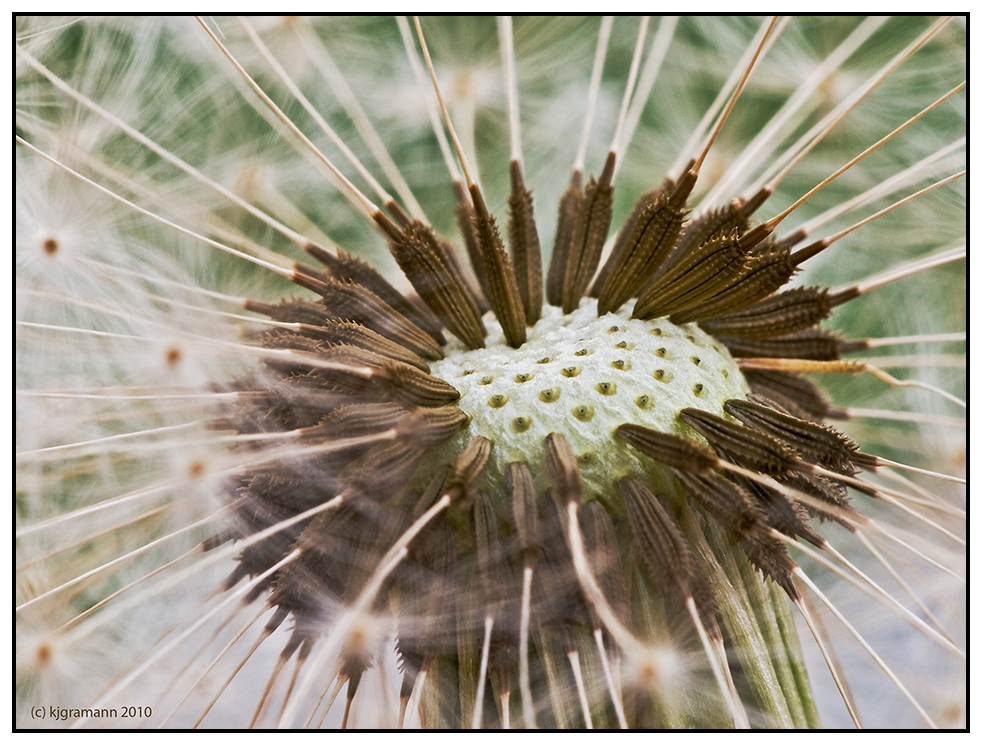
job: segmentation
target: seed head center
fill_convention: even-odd
[[[610,495],[618,480],[627,475],[651,481],[663,472],[612,434],[624,422],[692,437],[696,434],[677,418],[679,410],[690,406],[721,415],[727,399],[744,398],[750,389],[725,347],[693,324],[675,325],[666,319],[644,320],[628,318],[627,308],[598,318],[595,299],[585,299],[577,310],[565,316],[557,307],[545,306],[542,319],[528,332],[527,342],[517,350],[507,346],[499,325],[489,317],[484,320],[489,332],[485,349],[469,350],[452,342],[445,350],[446,358],[431,365],[433,374],[452,384],[462,395],[457,405],[471,418],[467,426],[448,448],[458,452],[473,436],[482,435],[494,442],[485,477],[500,485],[508,463],[522,460],[532,467],[543,467],[543,439],[552,432],[562,433],[578,456],[585,497]],[[546,468],[532,468],[532,473],[542,479]],[[547,489],[545,481],[536,489]]]

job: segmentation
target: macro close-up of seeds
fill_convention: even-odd
[[[966,728],[966,17],[34,17],[16,19],[16,219],[15,728],[893,729]]]

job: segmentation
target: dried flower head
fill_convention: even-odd
[[[878,346],[960,343],[965,249],[948,243],[962,227],[964,29],[952,19],[663,19],[652,33],[647,19],[427,19],[419,23],[355,19],[62,21],[18,19],[18,725],[561,727],[819,727],[812,681],[837,693],[833,723],[954,726],[961,722],[963,566],[961,355],[874,356]],[[915,334],[895,335],[891,318],[916,301]],[[952,309],[895,287],[924,280]],[[886,696],[903,704],[904,722],[870,713]],[[881,677],[870,702],[854,670]],[[842,589],[859,588],[868,606],[850,608]]]

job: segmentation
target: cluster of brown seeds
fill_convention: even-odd
[[[851,526],[861,518],[849,506],[843,477],[877,463],[822,420],[830,413],[819,390],[793,371],[762,369],[755,360],[837,360],[845,345],[817,324],[849,296],[811,287],[781,290],[815,246],[792,251],[804,236],[775,239],[768,224],[750,229],[751,214],[768,198],[766,190],[691,219],[685,203],[698,177],[693,165],[638,201],[601,266],[612,213],[614,154],[585,188],[578,173],[561,201],[555,243],[545,283],[545,300],[569,315],[588,295],[596,297],[598,315],[616,312],[634,298],[630,318],[677,325],[696,322],[738,358],[752,358],[744,374],[752,396],[726,401],[724,413],[686,407],[677,413],[682,436],[630,422],[597,435],[597,451],[629,445],[666,470],[659,485],[612,472],[606,494],[582,498],[578,460],[560,431],[494,478],[483,475],[491,451],[523,428],[475,436],[454,454],[444,448],[474,414],[454,406],[460,392],[429,369],[449,351],[447,332],[470,351],[486,346],[486,309],[499,322],[507,345],[520,350],[542,313],[543,281],[531,196],[514,161],[508,251],[477,187],[458,187],[458,219],[475,276],[467,274],[450,242],[390,204],[391,217],[374,216],[418,297],[405,297],[371,267],[354,257],[308,247],[324,269],[297,265],[294,281],[321,297],[248,306],[292,327],[265,333],[262,345],[278,354],[237,384],[242,405],[229,424],[242,434],[293,432],[301,447],[279,459],[262,461],[243,475],[232,498],[236,521],[218,540],[244,538],[333,500],[331,509],[245,548],[230,584],[266,571],[296,549],[300,556],[253,590],[275,608],[268,632],[292,617],[294,630],[281,658],[304,658],[341,612],[356,602],[391,548],[404,541],[407,556],[386,576],[368,611],[396,614],[404,708],[422,672],[441,692],[426,724],[460,726],[483,708],[485,724],[509,721],[510,692],[518,690],[521,664],[540,725],[565,724],[546,703],[550,677],[570,678],[552,662],[581,648],[593,637],[603,639],[602,654],[616,661],[619,647],[583,590],[569,542],[580,534],[608,608],[627,629],[640,629],[640,614],[629,599],[660,592],[670,608],[693,603],[710,640],[721,641],[716,598],[692,537],[694,512],[716,523],[757,569],[797,600],[793,563],[776,533],[824,545],[810,522],[817,517]],[[347,643],[337,675],[348,682],[349,704],[372,657],[369,648]],[[527,604],[533,639],[519,640],[523,575],[534,567],[536,588]],[[596,718],[612,724],[624,716],[619,685]],[[636,703],[636,723],[658,724],[658,718]],[[577,418],[589,423],[593,407],[582,401]],[[545,405],[560,391],[546,386],[539,397]],[[566,507],[573,503],[579,526],[571,527]],[[545,464],[545,474],[531,473],[530,464]]]

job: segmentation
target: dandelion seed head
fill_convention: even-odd
[[[72,701],[86,685],[103,684],[109,671],[107,661],[92,648],[76,646],[76,641],[71,635],[53,629],[38,617],[35,625],[19,627],[15,655],[15,666],[20,696],[44,701],[54,706],[71,706]],[[98,640],[104,645],[111,646],[114,641],[111,635],[98,634]]]
[[[112,234],[105,231],[93,217],[94,202],[74,185],[47,169],[40,167],[30,185],[18,190],[16,259],[19,270],[26,276],[44,280],[46,284],[62,282],[78,282],[78,259],[96,255],[102,242],[112,241]]]
[[[351,623],[347,633],[341,644],[343,658],[366,666],[375,660],[379,654],[391,641],[391,635],[393,627],[393,619],[381,616],[364,613],[357,613]],[[342,614],[351,613],[347,610],[341,609]]]
[[[616,726],[624,702],[632,725],[718,727],[739,724],[746,704],[754,726],[814,726],[807,678],[828,678],[822,655],[802,664],[790,604],[806,593],[788,568],[800,566],[892,661],[940,725],[959,721],[964,706],[948,684],[964,675],[958,659],[934,666],[938,642],[922,633],[913,649],[906,619],[870,611],[841,579],[775,537],[780,531],[843,548],[920,619],[924,613],[887,570],[897,568],[961,648],[961,581],[889,542],[903,540],[947,570],[964,573],[965,553],[879,491],[916,489],[864,472],[860,491],[813,472],[818,457],[736,419],[726,402],[747,401],[784,416],[799,404],[800,390],[741,367],[747,341],[700,329],[731,310],[633,312],[634,301],[599,317],[597,302],[620,307],[598,279],[531,322],[513,296],[447,264],[439,247],[415,276],[397,252],[419,237],[397,220],[383,231],[347,203],[318,156],[299,146],[189,18],[157,24],[132,21],[18,26],[23,45],[75,90],[160,145],[173,158],[133,142],[119,125],[25,64],[18,70],[19,133],[121,197],[153,209],[140,216],[19,150],[18,261],[18,388],[18,505],[20,603],[55,592],[18,616],[18,706],[29,707],[35,680],[62,686],[79,678],[67,659],[101,650],[105,697],[114,679],[170,705],[188,693],[171,725],[247,723],[254,707],[260,724],[396,727],[481,725]],[[374,20],[289,18],[205,21],[280,107],[347,176],[351,166],[282,84],[249,33],[255,33],[374,176],[380,161],[327,68],[336,64],[438,231],[456,236],[454,207],[426,110],[395,25]],[[515,44],[526,184],[535,190],[544,274],[588,87],[598,22],[578,19],[515,19]],[[618,260],[617,234],[638,195],[658,187],[668,167],[756,32],[759,18],[681,19],[637,131],[620,156],[609,240],[597,266]],[[484,19],[423,19],[440,86],[488,204],[507,235],[508,129],[499,37]],[[957,20],[820,143],[756,216],[781,209],[919,107],[959,68],[966,28]],[[760,64],[704,165],[689,207],[730,173],[761,128],[859,21],[792,19]],[[872,234],[861,230],[806,263],[791,285],[844,286],[942,246],[966,207],[958,182]],[[934,332],[959,326],[960,310],[927,300],[960,281],[961,265],[902,279],[898,293],[873,293],[845,304],[828,324],[856,338]],[[960,138],[965,104],[955,99],[931,126],[891,142],[795,213],[806,222]],[[967,459],[959,429],[850,419],[834,423],[871,451],[960,473]],[[788,143],[846,98],[924,22],[887,21],[863,48],[814,87],[798,119],[774,141]],[[822,422],[867,405],[896,413],[953,413],[930,393],[830,375],[815,377],[831,395]],[[621,102],[636,21],[618,17],[600,85],[584,180],[600,168]],[[901,370],[946,392],[965,389],[964,371],[928,362],[936,343],[926,343]],[[836,646],[856,692],[883,692],[884,675],[860,645]],[[744,196],[775,152],[743,165],[716,205]],[[879,722],[921,722],[903,691],[891,687]],[[489,271],[493,280],[522,279],[511,235]],[[931,489],[946,510],[965,501],[957,487]],[[133,581],[133,587],[79,623],[72,618]],[[937,521],[955,537],[964,529],[957,508]],[[209,238],[207,244],[154,222],[156,215]],[[153,672],[138,661],[181,642]],[[887,568],[873,561],[858,535],[889,555]],[[48,626],[64,622],[75,632],[69,645]],[[932,168],[960,167],[964,146]],[[927,168],[911,180],[912,190],[937,178]],[[337,705],[319,702],[348,678]],[[379,270],[369,280],[347,251]],[[849,213],[831,220],[830,231],[855,222]],[[862,454],[842,476],[869,465]],[[835,345],[813,322],[805,330]],[[895,197],[861,206],[863,216]]]
[[[204,386],[213,379],[211,371],[221,367],[208,359],[209,352],[200,345],[184,338],[173,336],[168,329],[163,335],[151,331],[147,336],[148,343],[141,356],[135,356],[135,363],[132,375],[134,381],[153,382],[161,385],[199,388]]]
[[[625,670],[626,680],[630,681],[644,691],[657,692],[666,690],[681,685],[681,678],[685,672],[686,665],[680,658],[679,652],[671,648],[656,646],[650,646],[634,652]]]
[[[18,647],[16,664],[19,675],[25,679],[32,682],[34,686],[40,688],[48,681],[55,682],[59,681],[59,673],[64,674],[64,663],[62,657],[64,652],[57,636],[53,635],[36,634],[27,636]]]

